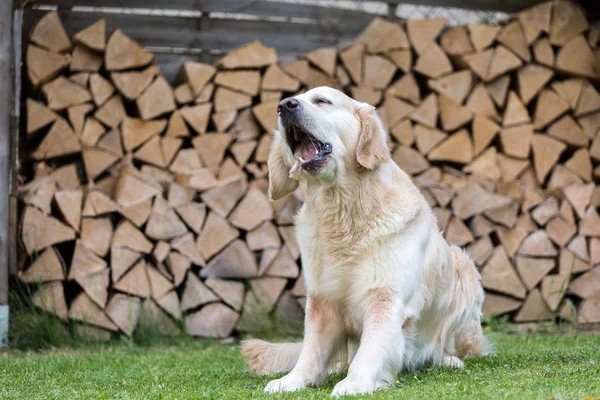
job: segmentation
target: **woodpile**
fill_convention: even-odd
[[[511,17],[503,26],[477,25],[448,27],[445,19],[392,21],[376,18],[349,46],[321,48],[280,65],[275,50],[255,41],[232,51],[214,65],[185,61],[174,87],[163,78],[152,54],[119,30],[106,34],[104,19],[68,37],[56,12],[47,13],[32,31],[25,61],[32,88],[26,97],[26,160],[32,171],[22,192],[20,239],[23,255],[18,278],[27,284],[42,284],[32,299],[35,304],[62,319],[86,323],[105,336],[105,330],[132,335],[139,322],[149,316],[157,321],[162,333],[174,333],[180,320],[191,335],[221,337],[251,328],[256,311],[270,312],[270,318],[301,321],[305,298],[299,250],[294,237],[293,216],[303,202],[300,192],[271,204],[266,195],[268,183],[266,163],[279,100],[320,85],[336,86],[359,100],[376,105],[388,130],[393,159],[412,177],[434,209],[447,241],[467,248],[480,270],[487,294],[484,313],[510,314],[517,323],[558,317],[583,323],[600,322],[600,181],[600,59],[599,32],[589,25],[581,9],[572,3],[557,1],[542,4]]]

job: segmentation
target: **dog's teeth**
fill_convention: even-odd
[[[299,161],[302,163],[306,162],[305,161],[302,157],[298,157]]]

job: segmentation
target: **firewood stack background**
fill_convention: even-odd
[[[376,105],[389,131],[393,159],[413,178],[434,209],[447,241],[466,247],[480,269],[486,293],[485,313],[510,314],[516,323],[561,318],[582,323],[600,322],[600,190],[596,185],[600,180],[600,64],[599,31],[589,25],[582,10],[571,2],[547,2],[514,16],[502,26],[474,25],[447,27],[445,19],[394,21],[376,18],[350,46],[318,49],[281,65],[275,50],[254,42],[232,51],[214,65],[189,62],[182,64],[177,83],[165,81],[151,54],[120,30],[106,33],[104,19],[69,37],[55,11],[44,16],[31,32],[25,66],[33,90],[26,97],[26,138],[21,157],[27,183],[23,189],[19,238],[23,252],[18,279],[37,289],[32,302],[86,332],[108,337],[110,331],[132,335],[143,315],[151,316],[162,333],[175,333],[180,320],[190,335],[220,337],[251,330],[256,310],[269,311],[275,320],[301,321],[305,296],[298,247],[294,241],[293,215],[303,202],[300,192],[272,204],[267,197],[267,158],[279,100],[322,84],[337,87],[359,100]]]

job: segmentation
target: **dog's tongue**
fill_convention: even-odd
[[[310,141],[306,142],[303,142],[302,149],[301,148],[302,158],[306,161],[310,161],[313,157],[317,155],[318,149],[316,144]]]

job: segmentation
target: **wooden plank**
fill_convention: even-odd
[[[0,95],[0,187],[4,189],[4,193],[0,198],[0,305],[8,304],[9,252],[9,245],[11,241],[9,237],[9,219],[10,211],[8,191],[11,171],[11,135],[12,95],[12,77],[11,66],[14,61],[11,60],[12,50],[12,18],[11,1],[0,2],[0,26],[4,27],[0,31],[0,79],[5,82],[4,89]],[[6,338],[0,336],[0,342],[5,343]],[[8,329],[3,325],[2,329]]]
[[[332,7],[328,4],[321,5],[297,4],[290,2],[281,2],[237,0],[179,0],[175,2],[165,2],[161,0],[34,0],[35,5],[57,5],[63,7],[83,6],[149,9],[153,8],[198,11],[205,13],[217,12],[234,13],[267,17],[288,17],[312,19],[322,23],[330,23],[346,21],[348,23],[355,23],[362,20],[370,21],[374,14],[369,14],[363,7],[359,12],[345,8]]]
[[[177,17],[89,12],[61,10],[59,14],[68,34],[72,35],[101,18],[106,18],[107,32],[120,28],[132,39],[148,47],[169,48],[176,48],[191,53],[198,50],[229,50],[247,43],[250,38],[261,41],[265,46],[275,47],[280,54],[294,55],[308,52],[317,48],[334,45],[353,38],[365,27],[371,18],[367,15],[355,24],[348,23],[340,24],[319,24],[288,21],[225,19],[210,18],[205,25],[196,17]],[[25,10],[23,31],[29,32],[34,23],[47,11],[37,10]],[[156,53],[158,49],[151,49]]]
[[[282,4],[277,2],[271,6],[265,4],[261,1],[217,0],[204,0],[200,2],[196,0],[179,0],[175,2],[164,2],[164,0],[42,0],[31,2],[37,4],[58,5],[66,7],[75,6],[146,8],[181,9],[190,10],[236,12],[247,14],[281,16],[296,16],[308,18],[312,16],[329,17],[339,13],[343,16],[345,11],[349,17],[355,12],[348,10],[339,10],[331,11],[327,8],[319,6],[294,5],[289,3]],[[526,8],[538,4],[542,0],[415,0],[411,0],[411,4],[426,6],[452,7],[477,10],[512,12],[521,11]],[[387,4],[394,5],[407,3],[403,0],[385,0]],[[307,10],[301,10],[306,6]],[[320,15],[320,11],[325,13]]]

